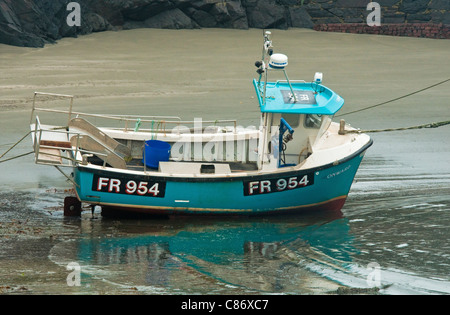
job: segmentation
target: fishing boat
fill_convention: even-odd
[[[35,92],[30,122],[31,133],[36,163],[54,166],[73,183],[76,196],[65,197],[64,215],[79,215],[83,205],[95,207],[100,205],[103,212],[118,211],[163,215],[257,215],[290,213],[306,210],[340,210],[343,206],[364,154],[372,144],[372,139],[366,134],[347,131],[355,130],[343,121],[333,122],[333,116],[343,107],[344,99],[322,84],[323,73],[315,73],[312,81],[289,80],[286,69],[289,60],[286,55],[274,52],[270,32],[264,32],[262,59],[255,62],[257,77],[253,81],[261,117],[260,127],[241,127],[233,120],[206,121],[199,119],[184,121],[178,117],[111,115],[78,112],[73,109],[74,96]],[[69,110],[38,107],[36,98],[68,98]],[[63,115],[64,123],[55,124],[56,116]],[[281,80],[268,80],[278,74]],[[44,123],[44,113],[50,123]]]

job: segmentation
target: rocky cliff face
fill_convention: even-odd
[[[67,10],[67,4],[71,1],[63,0],[0,0],[0,43],[2,43],[19,46],[38,47],[43,47],[45,43],[51,43],[60,38],[110,29],[112,29],[112,24],[101,15],[96,13],[94,4],[97,1],[79,1],[81,8],[81,26],[69,26],[66,21],[68,14],[72,12]]]
[[[144,27],[177,29],[214,27],[243,29],[252,28],[278,28],[299,27],[312,28],[317,24],[340,23],[365,23],[368,12],[366,8],[369,0],[229,0],[80,0],[76,1],[64,0],[0,0],[0,43],[19,46],[40,47],[64,37],[73,36],[108,30],[140,28]],[[411,23],[421,22],[450,24],[450,0],[377,0],[381,7],[382,23]],[[68,25],[66,17],[74,12],[66,7],[70,1],[80,5],[80,25]]]

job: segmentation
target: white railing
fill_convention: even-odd
[[[37,164],[70,167],[76,166],[80,163],[83,163],[83,155],[94,155],[106,157],[108,155],[103,153],[85,150],[78,147],[80,134],[71,132],[64,129],[66,127],[56,127],[48,129],[42,127],[38,116],[36,116],[34,133],[33,137],[34,141],[33,147],[35,155],[35,163]],[[44,133],[54,133],[66,135],[67,142],[63,143],[58,143],[56,140],[53,145],[50,141],[44,142],[43,137]],[[60,158],[62,163],[56,163],[44,158],[40,158],[41,155],[46,156]],[[56,150],[57,154],[46,152],[41,152],[42,149],[47,149]],[[70,140],[70,138],[76,137],[75,145],[73,147]],[[71,153],[64,155],[62,154],[61,149]],[[81,155],[81,160],[76,158]],[[106,167],[106,162],[102,165]],[[105,150],[110,150],[106,147]]]
[[[124,122],[124,127],[122,129],[127,132],[131,130],[138,131],[139,129],[138,124],[147,123],[152,125],[152,129],[141,129],[146,131],[153,130],[153,132],[157,132],[160,130],[165,133],[166,131],[167,125],[172,125],[172,128],[189,125],[196,125],[196,120],[188,121],[184,121],[178,116],[130,115],[97,114],[73,111],[73,102],[74,96],[70,95],[39,92],[35,92],[34,95],[30,123],[30,125],[36,112],[45,112],[63,114],[67,114],[67,123],[68,125],[73,116],[90,117],[110,120]],[[64,110],[45,108],[36,106],[36,98],[39,96],[49,96],[57,98],[70,98],[69,110]],[[234,127],[234,132],[236,132],[237,124],[237,120],[203,120],[202,123],[215,124],[213,125],[222,124],[227,124],[232,123]],[[155,131],[153,127],[156,122],[157,126]],[[130,128],[130,124],[134,124],[134,126]]]

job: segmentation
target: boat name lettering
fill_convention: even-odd
[[[262,180],[252,181],[244,181],[244,195],[247,196],[263,194],[278,192],[300,188],[306,187],[314,184],[314,173],[303,174],[305,175],[296,176],[279,178]]]
[[[332,173],[328,175],[327,175],[326,179],[329,179],[339,175],[345,172],[351,168],[351,165],[348,165],[348,166],[343,169],[342,169],[339,171]]]
[[[113,193],[144,196],[151,197],[164,197],[165,193],[165,182],[161,181],[146,181],[136,180],[125,178],[112,178],[94,175],[92,186],[92,191],[97,191],[109,193]]]

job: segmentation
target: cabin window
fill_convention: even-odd
[[[316,114],[309,114],[305,116],[305,120],[304,124],[306,128],[320,128],[322,120],[322,115]]]
[[[289,125],[293,128],[295,128],[299,126],[300,122],[300,115],[298,114],[288,114],[284,113],[283,115],[282,113],[282,118],[284,118]]]

